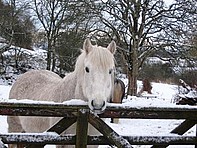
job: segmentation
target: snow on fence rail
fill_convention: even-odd
[[[111,104],[107,107],[105,112],[99,116],[95,115],[90,112],[86,103],[76,104],[50,103],[36,102],[32,103],[14,102],[0,102],[0,115],[21,116],[32,116],[59,117],[63,117],[60,121],[50,128],[44,133],[16,133],[0,134],[0,147],[7,147],[3,144],[11,144],[18,143],[27,145],[36,144],[43,146],[47,144],[53,144],[60,145],[58,144],[72,145],[76,145],[77,148],[84,148],[88,145],[114,145],[118,147],[133,147],[130,145],[152,145],[153,148],[160,147],[158,148],[165,147],[169,145],[175,145],[179,144],[184,145],[197,145],[197,136],[182,136],[184,133],[194,126],[197,122],[197,107],[140,107],[131,107],[123,105],[117,105]],[[174,134],[162,136],[121,136],[118,134],[102,120],[99,118],[114,118],[147,119],[185,119],[182,123],[170,132]],[[103,136],[91,136],[87,135],[88,122],[101,132]],[[76,135],[59,135],[75,122],[77,123]]]

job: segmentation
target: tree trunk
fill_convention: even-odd
[[[55,69],[56,63],[55,53],[53,51],[52,57],[53,55],[52,60],[52,69],[51,69],[54,73]]]
[[[15,67],[17,70],[18,72],[18,58],[17,49],[13,49],[15,50]]]
[[[129,80],[127,94],[128,95],[136,96],[137,94],[137,86],[138,70],[139,70],[138,67],[138,57],[137,53],[138,49],[138,42],[134,37],[133,44],[130,44],[131,49],[130,50],[131,52],[129,56],[130,56],[130,61],[128,73],[128,82]]]
[[[129,71],[128,74],[128,86],[127,95],[130,95],[135,96],[137,93],[137,73],[136,75],[137,71],[131,70],[133,71]]]
[[[47,62],[47,68],[45,69],[50,70],[51,70],[51,63],[52,51],[52,47],[50,42],[48,39],[48,46],[47,59],[46,58]]]
[[[0,53],[0,57],[2,66],[4,65],[4,58],[2,53]]]
[[[131,81],[132,89],[131,87],[132,93],[131,95],[135,95],[136,97],[137,93],[137,85],[138,71],[138,60],[137,62],[138,58],[137,60],[137,54],[136,57],[133,62],[132,74]]]

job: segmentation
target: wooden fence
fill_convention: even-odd
[[[121,105],[111,106],[113,105],[108,106],[105,112],[98,116],[91,113],[86,105],[73,105],[59,104],[31,103],[18,103],[0,102],[0,115],[17,116],[34,116],[57,117],[63,117],[60,121],[50,128],[43,133],[0,133],[0,147],[4,147],[6,148],[5,144],[24,144],[28,147],[32,147],[32,145],[38,147],[42,147],[47,144],[62,145],[76,145],[76,148],[84,148],[88,145],[114,145],[120,148],[132,148],[131,144],[132,145],[152,145],[149,147],[156,148],[163,148],[169,145],[197,145],[197,136],[183,136],[184,133],[194,126],[197,122],[197,107],[187,107],[168,108],[162,107],[132,107]],[[168,136],[121,136],[105,123],[101,118],[117,118],[142,119],[184,119],[184,121],[174,129],[170,133],[175,133]],[[64,131],[76,121],[77,126],[76,131],[76,135],[73,136],[69,135],[59,135]],[[92,124],[102,135],[94,136],[87,135],[88,123]]]

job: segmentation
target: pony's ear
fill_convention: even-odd
[[[112,42],[108,45],[107,49],[113,54],[115,53],[116,49],[116,45],[115,41],[110,41]]]
[[[92,46],[91,42],[89,38],[88,38],[84,41],[83,46],[83,50],[87,51],[85,52],[88,53],[92,50]]]

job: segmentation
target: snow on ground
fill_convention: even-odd
[[[11,86],[8,86],[0,85],[0,100],[3,100],[4,101],[8,99],[10,88],[11,90]],[[0,116],[0,125],[1,129],[0,127],[0,133],[7,133],[7,127],[8,129],[7,121],[7,117],[5,116]]]
[[[143,119],[120,119],[119,123],[118,124],[112,123],[111,124],[108,118],[106,121],[118,134],[127,136],[131,135],[135,136],[136,135],[144,135],[148,136],[148,135],[152,136],[159,135],[169,135],[170,131],[180,124],[183,120],[163,120],[155,119],[157,120]],[[145,107],[152,106],[167,106],[172,107],[176,106],[173,102],[173,97],[176,93],[177,89],[177,85],[173,85],[158,83],[152,83],[153,88],[152,91],[154,95],[152,96],[157,96],[157,98],[133,97],[130,96],[129,98],[124,100],[123,102],[128,105],[135,106],[141,106]],[[8,98],[8,96],[11,86],[8,86],[0,85],[0,100],[5,102]],[[0,123],[1,127],[0,129],[0,133],[7,133],[7,129],[8,125],[7,126],[6,116],[0,116]],[[196,133],[195,126],[186,133],[186,135],[190,135],[194,136]],[[194,148],[194,146],[187,146],[183,145],[185,146],[168,146],[171,148]],[[136,148],[147,148],[151,146],[149,146],[133,146]],[[138,82],[139,90],[142,85],[141,82]],[[98,148],[109,148],[109,146],[101,146]],[[71,104],[76,101],[74,100],[75,101],[71,101]]]

